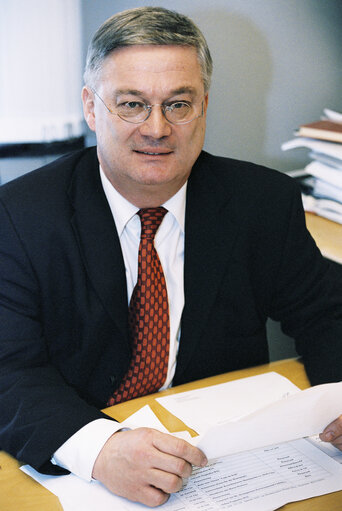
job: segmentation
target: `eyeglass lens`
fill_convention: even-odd
[[[124,104],[118,105],[116,109],[119,117],[130,122],[138,123],[146,120],[149,116],[153,107],[161,107],[164,115],[168,121],[175,124],[180,123],[188,123],[196,117],[196,112],[191,104],[184,102],[176,102],[170,105],[154,105],[150,106],[140,102],[130,102]]]

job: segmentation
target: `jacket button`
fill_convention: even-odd
[[[111,375],[109,378],[112,386],[113,388],[117,386],[117,377],[115,375]]]

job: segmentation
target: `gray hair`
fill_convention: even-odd
[[[114,50],[123,47],[137,45],[173,45],[194,47],[197,52],[198,60],[200,65],[205,92],[209,90],[212,72],[212,60],[207,43],[202,33],[192,20],[186,16],[161,7],[143,7],[126,10],[114,15],[104,22],[95,33],[88,49],[84,78],[86,84],[94,87],[94,83],[99,76],[105,58]]]

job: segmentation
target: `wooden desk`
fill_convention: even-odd
[[[15,460],[4,452],[0,452],[0,511],[63,511],[56,497],[19,470],[20,463]],[[288,359],[253,368],[232,372],[183,385],[173,388],[158,394],[158,396],[171,394],[233,380],[244,377],[275,371],[289,379],[302,389],[310,387],[302,363],[295,359]],[[146,404],[149,404],[158,417],[170,431],[180,431],[186,429],[183,423],[168,412],[155,401],[156,394],[134,400],[106,409],[107,414],[119,420],[123,420]],[[342,491],[283,506],[282,511],[342,511]]]
[[[306,218],[306,223],[307,227],[319,248],[324,256],[338,263],[342,264],[342,225],[308,212],[305,214]]]

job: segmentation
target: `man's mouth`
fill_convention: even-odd
[[[145,150],[147,151],[141,150],[134,150],[134,152],[136,152],[140,154],[143,154],[153,156],[164,156],[172,153],[172,151],[171,150],[155,151],[151,151]]]

